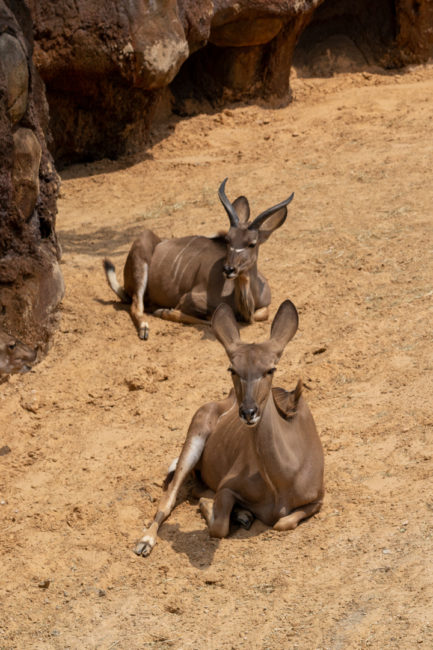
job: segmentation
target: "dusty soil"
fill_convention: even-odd
[[[282,648],[317,649],[433,647],[432,477],[432,320],[433,66],[425,66],[387,75],[382,71],[340,73],[326,79],[297,78],[293,81],[294,103],[279,110],[245,106],[174,122],[155,134],[153,146],[140,158],[83,165],[65,171],[58,221],[67,291],[63,304],[61,326],[48,357],[26,376],[14,376],[1,386],[0,445],[11,449],[0,457],[1,581],[0,648],[142,649],[147,647],[192,649]],[[275,533],[256,520],[250,532],[236,530],[222,542],[210,539],[195,502],[185,488],[182,501],[162,528],[159,541],[149,559],[137,558],[132,551],[143,524],[153,516],[167,466],[180,450],[191,416],[203,402],[226,395],[230,383],[224,351],[205,328],[178,325],[150,318],[150,339],[139,341],[126,310],[119,304],[105,282],[100,261],[108,253],[120,268],[133,238],[146,226],[165,236],[215,232],[227,223],[217,197],[218,184],[227,175],[229,198],[245,193],[256,213],[296,192],[286,224],[262,247],[259,262],[273,289],[272,316],[282,300],[290,296],[300,311],[300,331],[286,349],[273,383],[291,389],[302,375],[326,454],[326,497],[322,511],[293,532]],[[253,324],[241,332],[248,342],[268,336],[269,324]]]

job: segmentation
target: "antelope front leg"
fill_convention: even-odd
[[[235,502],[235,497],[232,491],[226,487],[217,492],[214,499],[201,498],[199,502],[200,510],[204,517],[208,525],[210,537],[225,538],[229,534],[230,518],[231,512]]]
[[[201,455],[204,447],[207,436],[197,435],[187,438],[178,461],[174,475],[172,480],[168,486],[167,491],[162,497],[159,503],[157,512],[153,522],[149,527],[144,529],[144,534],[136,546],[134,550],[137,555],[148,556],[152,550],[156,543],[158,529],[162,523],[169,515],[174,507],[179,490],[189,473],[193,470]]]
[[[156,542],[158,529],[162,522],[167,518],[174,507],[179,490],[188,474],[195,468],[202,454],[207,439],[213,430],[218,419],[220,413],[226,411],[230,404],[232,399],[231,393],[228,398],[218,403],[209,403],[201,407],[195,414],[189,427],[186,439],[179,457],[172,481],[168,485],[167,491],[161,499],[154,520],[150,526],[144,530],[144,534],[135,548],[135,554],[145,556],[149,555]]]
[[[141,340],[147,340],[149,333],[149,327],[147,322],[145,318],[143,307],[143,296],[139,294],[134,294],[132,299],[131,310],[131,316],[134,323],[137,329],[138,335]]]
[[[136,263],[134,270],[134,291],[132,295],[131,314],[132,319],[135,325],[140,339],[147,340],[149,331],[149,329],[144,312],[144,295],[146,290],[148,278],[148,264],[144,262],[141,264]]]

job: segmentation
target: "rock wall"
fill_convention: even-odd
[[[0,326],[10,333],[24,339],[33,347],[37,345],[46,349],[56,324],[56,310],[64,291],[62,275],[59,266],[60,252],[55,233],[56,202],[59,182],[46,142],[48,114],[43,85],[32,63],[32,24],[29,12],[20,0],[0,0]]]
[[[301,35],[311,22],[304,44],[306,57],[324,32],[342,29],[354,41],[366,59],[390,66],[425,60],[433,55],[433,0],[359,0],[355,3],[349,0],[107,0],[103,3],[92,0],[26,0],[34,22],[35,49],[34,60],[47,88],[53,135],[52,151],[58,165],[104,157],[115,157],[144,147],[151,123],[167,116],[167,104],[179,113],[187,112],[192,100],[209,101],[214,105],[264,96],[269,101],[287,101],[293,53]]]
[[[403,65],[410,63],[417,63],[426,61],[433,56],[433,0],[396,0],[396,11],[398,27],[398,31],[396,41],[396,48],[399,54],[399,62]]]
[[[287,97],[291,56],[297,39],[312,12],[324,0],[201,0],[108,0],[104,4],[93,0],[77,0],[73,3],[62,0],[26,0],[33,17],[35,44],[34,61],[46,85],[53,133],[53,154],[58,165],[104,157],[114,157],[140,148],[145,143],[150,124],[161,118],[167,89],[189,57],[193,60],[176,82],[177,103],[182,103],[182,88],[194,86],[193,93],[209,97],[212,101],[240,99],[258,96]]]

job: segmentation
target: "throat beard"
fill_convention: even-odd
[[[250,286],[250,280],[248,276],[244,275],[239,275],[235,282],[235,296],[236,308],[239,315],[244,322],[250,323],[252,322],[255,309],[255,305]]]

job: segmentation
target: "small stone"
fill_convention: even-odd
[[[36,390],[31,390],[29,394],[21,399],[21,407],[28,411],[35,413],[39,410],[40,406],[40,398]]]
[[[49,578],[38,583],[38,587],[45,590],[48,589],[49,586],[51,581],[50,582]]]
[[[6,445],[0,448],[0,456],[4,456],[10,453],[11,451],[10,447],[7,445]]]
[[[142,390],[146,387],[146,383],[143,378],[137,375],[133,376],[132,376],[125,378],[125,382],[130,392],[131,391],[135,391]]]
[[[98,592],[98,596],[101,597],[105,597],[106,595],[106,591],[102,589],[99,589]]]

